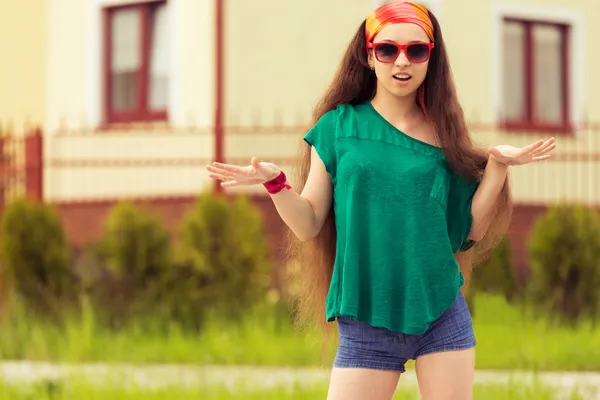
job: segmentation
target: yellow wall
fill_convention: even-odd
[[[585,0],[514,0],[492,1],[446,0],[453,5],[444,7],[444,33],[448,44],[452,65],[462,104],[471,121],[487,127],[472,131],[477,140],[484,145],[509,144],[520,146],[528,144],[540,138],[549,138],[552,134],[544,132],[529,134],[504,133],[493,128],[498,116],[497,85],[502,84],[499,80],[501,50],[495,44],[498,38],[494,27],[500,13],[516,16],[571,23],[572,31],[570,50],[571,86],[571,111],[575,122],[580,127],[574,135],[557,134],[558,153],[555,161],[513,169],[511,176],[514,197],[520,202],[535,203],[557,202],[565,199],[600,204],[600,159],[584,155],[600,152],[600,126],[587,130],[582,124],[587,118],[597,125],[600,121],[600,99],[596,94],[600,89],[600,80],[596,72],[600,67],[600,56],[595,52],[588,50],[596,37],[600,37],[600,27],[597,23],[600,11],[595,3]],[[465,21],[469,22],[472,29],[465,29]]]
[[[88,100],[86,91],[90,82],[86,82],[88,68],[86,64],[87,54],[86,50],[95,47],[86,29],[88,15],[87,10],[89,1],[73,0],[47,0],[50,5],[48,21],[49,25],[48,68],[47,67],[48,87],[46,101],[46,133],[52,133],[57,126],[61,125],[65,127],[83,126],[87,125],[86,105]]]
[[[45,121],[46,143],[45,189],[48,199],[63,200],[123,197],[145,195],[160,195],[193,194],[209,181],[202,165],[186,166],[107,166],[113,161],[144,162],[154,159],[185,159],[202,160],[208,163],[213,158],[214,141],[210,131],[214,115],[214,1],[182,0],[168,0],[171,62],[169,112],[169,122],[150,128],[144,124],[117,128],[99,132],[94,131],[103,121],[102,52],[103,28],[102,19],[103,7],[116,4],[139,3],[139,0],[47,0],[49,4],[47,62],[48,89],[46,97],[46,117]],[[62,162],[73,159],[98,161],[98,167],[58,167],[56,160]]]
[[[277,0],[258,0],[250,2],[227,0],[227,117],[230,124],[252,124],[257,114],[264,123],[305,121],[319,95],[324,91],[339,63],[342,54],[354,32],[373,4],[373,0],[349,1],[340,0],[299,2],[293,5]],[[574,78],[579,80],[578,89],[580,104],[576,111],[578,119],[584,114],[590,118],[600,120],[600,99],[591,88],[600,88],[600,77],[596,72],[600,67],[600,57],[593,50],[593,38],[600,36],[600,26],[595,22],[600,16],[600,10],[593,2],[586,0],[437,0],[432,1],[440,18],[461,100],[467,115],[478,122],[494,123],[498,113],[495,102],[497,75],[501,73],[501,50],[498,45],[500,11],[514,15],[570,22],[575,19],[582,22],[573,38],[573,72],[583,72]]]
[[[226,0],[226,47],[226,111],[228,123],[232,125],[250,125],[259,121],[264,124],[282,123],[287,125],[307,122],[317,99],[329,84],[345,50],[347,45],[367,13],[371,10],[372,0],[316,0],[306,1],[254,0],[250,1]]]
[[[375,0],[329,0],[325,2],[314,0],[291,3],[278,0],[225,0],[226,121],[229,125],[280,124],[287,125],[307,122],[316,101],[331,80],[349,40],[364,17],[372,8]],[[495,65],[492,55],[498,51],[493,44],[493,10],[500,3],[537,11],[549,10],[560,16],[564,11],[581,14],[585,29],[583,39],[590,44],[593,37],[598,37],[600,29],[595,22],[600,13],[593,3],[586,0],[435,0],[431,2],[441,18],[461,99],[467,114],[478,122],[493,122],[495,115],[493,73]],[[48,124],[54,129],[61,117],[69,125],[81,124],[83,120],[92,126],[98,122],[101,108],[100,65],[101,28],[100,23],[102,5],[133,2],[129,0],[47,0],[50,5],[48,58],[49,62]],[[206,126],[212,124],[214,108],[214,1],[168,0],[172,21],[172,98],[169,109],[174,125],[195,124]],[[600,120],[600,100],[590,88],[600,87],[600,77],[593,73],[600,68],[600,57],[585,47],[584,65],[585,87],[582,106],[590,118]],[[3,6],[17,4],[21,2],[3,2]],[[13,25],[29,26],[19,22]]]
[[[311,117],[314,106],[331,81],[347,46],[362,21],[372,8],[373,0],[340,0],[289,2],[277,0],[258,0],[248,1],[226,0],[226,59],[225,118],[228,129],[225,136],[226,155],[230,162],[245,163],[254,155],[262,159],[275,161],[288,172],[292,167],[291,161],[298,153],[298,146]],[[268,131],[250,128],[257,125],[275,127]],[[238,191],[253,191],[262,189],[249,187],[234,190]],[[243,133],[237,133],[235,129],[241,126]]]
[[[212,126],[214,118],[214,99],[215,51],[214,0],[209,1],[187,0],[177,0],[170,4],[176,7],[173,18],[176,23],[173,41],[174,47],[173,53],[177,55],[174,70],[177,74],[176,81],[177,89],[174,94],[174,101],[172,105],[173,115],[172,122],[176,125],[197,125],[203,127]]]
[[[374,0],[308,0],[301,2],[286,2],[279,0],[225,0],[225,118],[227,129],[225,148],[228,158],[241,162],[253,155],[269,159],[293,158],[317,100],[331,81],[346,47],[355,31],[374,4]],[[7,12],[0,12],[0,19],[6,20],[0,27],[11,32],[20,31],[29,46],[20,45],[15,62],[0,62],[0,83],[11,90],[0,92],[0,115],[21,115],[30,103],[34,114],[45,120],[46,131],[52,134],[82,128],[87,131],[101,123],[101,9],[105,5],[127,0],[40,0],[39,4],[48,4],[47,19],[39,6],[31,17],[23,9],[19,18],[6,18]],[[600,123],[600,75],[600,56],[593,49],[593,38],[600,37],[600,9],[587,0],[434,0],[435,7],[442,24],[461,101],[470,121],[487,126],[472,133],[483,145],[504,143],[523,145],[548,134],[526,135],[505,134],[494,128],[498,112],[500,61],[498,21],[500,11],[520,12],[577,21],[573,39],[573,88],[576,100],[575,117],[585,116]],[[171,130],[185,132],[186,126],[196,126],[205,131],[212,127],[214,112],[215,41],[214,10],[215,0],[169,0],[172,51],[170,117]],[[545,202],[567,197],[600,203],[600,161],[573,161],[581,152],[600,151],[600,129],[595,131],[579,130],[574,137],[557,137],[563,161],[515,169],[511,177],[517,201]],[[97,195],[92,191],[101,187],[105,193],[126,194],[132,185],[110,189],[114,178],[99,172],[92,178],[99,184],[89,193],[77,184],[76,172],[63,170],[59,173],[47,171],[47,187],[54,197]],[[136,141],[125,140],[123,135],[98,133],[85,138],[91,157],[109,159],[120,145],[135,146]],[[169,148],[173,150],[190,147],[189,157],[213,158],[213,139],[183,139],[173,136]],[[76,157],[79,138],[48,141],[48,157]],[[135,131],[144,149],[144,157],[161,157],[165,150],[164,142],[153,141],[143,129]],[[21,92],[39,94],[34,100],[18,101],[10,93],[22,88]],[[3,34],[0,39],[5,54],[10,54],[11,35]],[[35,32],[43,26],[47,20],[47,44]],[[20,2],[3,2],[1,7],[15,9]],[[257,125],[276,127],[270,131],[248,128]],[[141,187],[153,184],[151,174],[140,183]],[[25,24],[26,17],[37,19],[38,24]],[[235,133],[234,127],[245,126],[244,133]],[[19,81],[9,78],[19,73],[25,77]],[[59,186],[69,181],[70,188]]]
[[[202,186],[211,184],[203,166],[210,162],[210,152],[205,157],[198,153],[203,149],[213,147],[211,132],[194,130],[176,131],[166,128],[154,128],[151,132],[141,129],[99,134],[84,133],[79,135],[55,136],[51,138],[45,171],[45,196],[49,201],[96,199],[109,199],[125,197],[164,197],[197,194]],[[168,165],[176,160],[180,164]]]
[[[21,134],[25,123],[37,124],[41,123],[44,117],[45,88],[46,20],[47,2],[43,0],[30,0],[26,1],[0,1],[0,127],[10,122],[17,134]]]
[[[343,51],[358,25],[371,8],[373,1],[307,1],[290,4],[276,0],[260,0],[249,2],[229,1],[227,39],[227,120],[230,125],[252,125],[255,121],[265,125],[292,125],[310,120],[310,113],[318,97],[332,78]],[[600,37],[600,10],[594,2],[585,0],[436,0],[434,6],[442,25],[461,102],[470,122],[483,128],[473,129],[474,138],[484,146],[499,144],[525,145],[540,138],[549,138],[549,133],[526,134],[506,134],[496,129],[501,95],[501,64],[500,19],[506,14],[574,23],[571,51],[573,104],[572,111],[577,124],[585,117],[600,124],[600,75],[600,55],[594,51],[594,38]],[[581,153],[600,152],[600,126],[593,130],[579,129],[574,136],[556,135],[560,151],[557,161],[514,169],[511,175],[514,197],[521,202],[548,202],[566,198],[600,203],[600,161],[582,160]],[[287,146],[282,146],[275,140],[260,142],[260,135],[254,134],[252,140],[241,134],[229,133],[226,143],[228,157],[242,160],[253,155],[264,154],[268,157],[293,157],[304,131],[301,126],[297,131],[269,136],[284,140]]]
[[[600,69],[600,56],[589,49],[600,34],[600,27],[597,22],[600,15],[600,10],[595,2],[586,0],[480,0],[476,1],[466,0],[445,0],[443,28],[447,42],[454,73],[464,107],[468,114],[486,122],[491,121],[497,116],[493,101],[494,69],[501,66],[495,62],[494,54],[500,56],[502,50],[494,46],[494,18],[499,10],[509,12],[513,15],[523,15],[529,18],[538,18],[543,20],[571,22],[580,20],[573,33],[571,51],[575,53],[571,59],[573,70],[583,72],[577,78],[584,84],[581,106],[577,112],[583,110],[591,119],[600,120],[600,99],[594,94],[600,87],[600,79],[595,72]],[[580,26],[582,28],[581,35],[577,37]]]

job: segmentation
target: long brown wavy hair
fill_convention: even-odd
[[[454,171],[472,181],[480,179],[487,164],[488,154],[486,149],[476,147],[472,141],[462,108],[459,103],[440,26],[435,16],[429,12],[434,28],[434,48],[431,54],[428,70],[424,83],[424,101],[427,113],[435,128],[435,133],[449,165]],[[298,323],[314,323],[326,329],[325,302],[332,276],[336,246],[336,230],[332,208],[317,238],[302,243],[288,230],[289,258],[298,264],[299,294],[296,313]],[[348,47],[333,81],[318,103],[313,114],[313,125],[325,114],[341,104],[359,104],[372,100],[376,92],[376,76],[369,67],[365,33],[365,22],[363,22]],[[506,233],[511,217],[511,199],[507,178],[500,196],[493,209],[492,222],[484,238],[470,250],[455,255],[465,278],[464,291],[468,288],[473,265],[485,259]],[[296,167],[294,183],[298,192],[302,191],[309,173],[311,150],[309,145],[302,140],[301,151]]]

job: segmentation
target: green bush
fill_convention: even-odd
[[[69,264],[69,250],[60,220],[54,209],[49,205],[26,199],[18,199],[7,206],[2,217],[1,236],[2,278],[6,292],[19,298],[25,308],[39,316],[55,318],[60,316],[62,311],[77,305],[79,292],[77,279]]]
[[[505,236],[503,239],[493,251],[488,259],[474,267],[470,286],[466,296],[466,302],[473,316],[475,313],[475,301],[476,293],[482,292],[502,295],[507,302],[512,302],[517,298],[522,297],[522,289],[517,280],[512,260],[512,250],[509,237]]]
[[[553,207],[536,222],[529,245],[531,271],[529,280],[532,297],[535,303],[539,308],[564,321],[574,323],[585,317],[597,318],[600,307],[600,239],[600,215],[593,209],[580,205],[562,205]]]
[[[235,318],[266,297],[270,280],[270,268],[268,260],[267,239],[263,231],[261,215],[246,197],[240,196],[233,200],[227,197],[208,193],[200,196],[192,209],[185,215],[181,226],[179,262],[178,270],[181,275],[187,278],[185,287],[188,306],[198,315],[204,315],[208,312],[216,313],[225,318]]]
[[[474,290],[494,294],[501,294],[507,301],[511,302],[518,294],[518,286],[515,272],[512,260],[512,250],[509,237],[507,235],[495,249],[488,260],[474,268],[472,279],[472,287]]]
[[[171,265],[170,239],[168,233],[159,219],[146,209],[124,202],[113,207],[108,218],[103,235],[96,249],[98,259],[106,273],[88,282],[95,309],[100,310],[107,317],[113,327],[119,327],[129,320],[132,316],[143,317],[154,314],[165,293]]]

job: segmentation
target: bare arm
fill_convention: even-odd
[[[301,195],[292,190],[283,190],[276,194],[270,195],[278,212],[283,220],[296,235],[299,239],[304,241],[309,240],[317,236],[321,229],[329,212],[332,202],[332,183],[329,175],[325,168],[324,164],[313,147],[311,150],[311,165],[309,175],[306,183]]]
[[[472,227],[468,238],[475,241],[480,241],[487,231],[492,221],[492,212],[507,177],[508,170],[508,166],[497,161],[491,156],[486,167],[480,184],[473,198],[471,209],[471,213],[473,217]]]
[[[548,141],[540,140],[525,147],[521,148],[504,145],[493,147],[489,149],[490,156],[482,179],[473,199],[471,207],[471,213],[473,217],[473,222],[469,238],[470,240],[478,241],[482,239],[487,231],[492,221],[492,211],[494,208],[506,180],[509,166],[525,165],[530,163],[543,161],[551,158],[550,152],[556,148],[555,139],[551,137]]]
[[[313,147],[311,151],[311,164],[309,174],[303,192],[299,194],[293,190],[282,190],[278,193],[270,195],[281,218],[301,241],[307,241],[318,235],[326,219],[332,204],[333,185],[324,164]],[[260,162],[253,158],[250,166],[242,167],[218,163],[206,167],[211,173],[209,177],[223,181],[222,186],[227,187],[232,187],[244,185],[261,184],[277,177],[281,170],[274,163]]]

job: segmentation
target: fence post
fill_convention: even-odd
[[[43,200],[43,140],[42,133],[40,128],[36,128],[33,132],[26,137],[25,142],[25,188],[27,197],[34,200]]]

